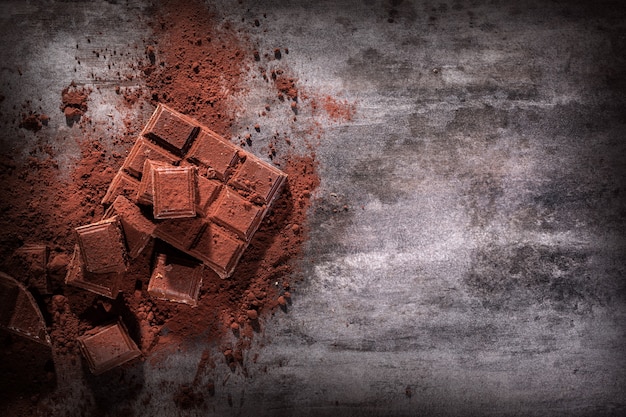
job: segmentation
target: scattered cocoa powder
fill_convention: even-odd
[[[280,74],[276,76],[275,81],[275,85],[278,91],[286,96],[292,100],[297,100],[298,96],[298,91],[296,87],[296,79],[285,76],[285,75]]]
[[[330,96],[326,96],[322,99],[323,107],[330,118],[335,121],[351,121],[354,115],[356,110],[356,106],[350,103],[346,100],[341,101],[337,100]]]
[[[20,121],[19,127],[33,132],[37,132],[42,129],[43,126],[47,126],[50,117],[44,114],[30,113],[23,115],[21,123]]]
[[[192,116],[219,134],[229,137],[235,115],[229,108],[231,96],[243,89],[241,81],[246,68],[250,53],[245,47],[232,30],[221,30],[216,27],[213,16],[202,2],[190,0],[166,0],[161,3],[155,27],[157,46],[152,50],[155,55],[154,63],[149,63],[146,81],[153,102],[164,102],[182,113]]]
[[[122,160],[84,129],[85,139],[79,143],[81,153],[69,178],[61,177],[53,152],[38,154],[23,161],[16,156],[0,154],[0,182],[4,196],[0,201],[0,268],[10,274],[20,275],[20,265],[14,262],[13,252],[26,243],[44,242],[51,250],[48,267],[53,295],[38,298],[48,325],[55,361],[75,363],[80,360],[76,337],[94,327],[121,317],[141,350],[156,360],[174,343],[202,340],[220,342],[223,336],[234,334],[237,338],[234,345],[224,347],[224,360],[233,370],[244,365],[244,354],[268,313],[278,307],[288,308],[291,285],[298,259],[308,235],[306,218],[313,192],[319,184],[315,155],[281,155],[281,168],[288,176],[287,183],[249,245],[231,278],[223,280],[209,270],[205,271],[197,308],[150,298],[146,291],[150,275],[151,254],[157,242],[149,245],[127,273],[118,299],[112,300],[64,284],[65,275],[75,242],[74,228],[102,219],[103,211],[100,201]],[[243,90],[242,77],[247,70],[248,59],[256,56],[249,45],[244,44],[227,25],[218,30],[211,15],[201,1],[186,0],[182,7],[179,0],[162,1],[156,21],[154,45],[146,48],[148,63],[143,72],[152,102],[163,102],[195,118],[218,133],[228,137],[235,117],[229,97]],[[70,126],[86,113],[90,90],[72,83],[61,92],[63,111]],[[202,397],[195,396],[199,388],[195,385],[179,389],[174,399],[182,409],[202,405]],[[298,98],[296,79],[276,74],[274,82],[279,92],[294,101]],[[198,367],[198,375],[216,364],[208,354],[203,356]],[[23,127],[32,131],[36,121],[45,125],[43,115],[31,114]],[[141,99],[136,90],[120,90],[129,105]],[[131,147],[134,131],[118,141],[117,145]]]

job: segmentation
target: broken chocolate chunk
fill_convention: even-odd
[[[155,219],[167,219],[195,217],[196,213],[195,206],[195,167],[157,167],[152,168],[153,200],[153,211]]]
[[[46,295],[51,293],[50,282],[47,272],[48,255],[49,251],[47,245],[37,244],[26,244],[15,251],[15,254],[20,260],[24,268],[24,283],[30,288],[35,289],[40,295]]]
[[[138,190],[136,199],[138,204],[148,205],[148,206],[153,204],[153,181],[152,183],[153,175],[152,171],[154,167],[166,167],[171,165],[162,162],[154,161],[148,159],[144,163],[144,167],[142,173],[142,178]]]
[[[197,123],[192,119],[161,104],[160,103],[143,131],[143,135],[149,137],[157,142],[162,146],[179,155],[183,155],[197,135],[200,129]]]
[[[123,196],[118,196],[113,203],[105,213],[103,218],[106,219],[116,216],[119,218],[122,227],[129,256],[134,259],[141,253],[151,240],[155,230],[156,224],[144,215],[139,207]]]
[[[122,272],[126,271],[126,254],[124,238],[118,217],[113,215],[113,217],[94,223],[79,227],[75,229],[77,238],[81,251],[84,265],[87,272],[97,273]]]
[[[148,287],[148,293],[155,298],[197,306],[198,297],[202,281],[202,276],[203,266],[196,261],[179,258],[165,254],[159,254]]]
[[[35,300],[25,287],[16,280],[8,275],[0,272],[0,327],[37,342],[49,345],[50,339],[47,333],[44,319]]]
[[[82,258],[80,246],[77,244],[75,247],[73,256],[68,267],[65,283],[76,287],[81,288],[106,297],[114,299],[118,296],[121,283],[124,274],[119,272],[99,273],[94,273],[86,271]]]
[[[126,328],[122,321],[118,321],[117,323],[93,329],[84,335],[78,338],[79,345],[92,373],[96,375],[100,374],[140,356],[141,352],[135,343],[130,337]]]

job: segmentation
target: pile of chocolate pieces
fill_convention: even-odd
[[[107,208],[101,221],[76,228],[76,244],[65,283],[111,298],[116,298],[129,267],[155,238],[183,253],[187,258],[172,256],[173,250],[154,254],[155,261],[147,290],[150,297],[197,306],[204,268],[211,268],[222,280],[229,277],[287,178],[284,173],[256,156],[237,147],[192,119],[160,103],[110,185],[102,202]],[[94,330],[78,339],[92,372],[98,374],[139,356],[140,352],[121,321]],[[189,262],[190,257],[199,262]]]

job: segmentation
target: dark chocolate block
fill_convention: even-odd
[[[255,231],[260,223],[263,214],[260,208],[242,197],[237,193],[228,188],[224,188],[214,205],[210,217],[214,221],[230,229],[236,233],[244,240],[248,240]]]
[[[126,254],[124,238],[118,217],[113,215],[113,217],[75,229],[78,242],[81,249],[82,257],[86,271],[94,273],[124,272],[126,269]]]
[[[131,199],[135,198],[140,182],[121,171],[119,171],[112,181],[101,203],[107,205],[112,203],[118,195],[123,195]]]
[[[118,196],[106,212],[103,218],[107,219],[117,215],[122,227],[129,256],[134,259],[141,253],[151,240],[155,230],[156,224],[142,213],[139,207],[123,196]]]
[[[35,300],[25,287],[13,278],[1,272],[0,273],[0,327],[4,328],[12,332],[37,342],[49,345],[50,341],[49,337],[47,333],[44,319]]]
[[[247,157],[229,182],[234,186],[250,193],[249,198],[253,201],[263,204],[269,204],[285,181],[287,176],[279,170],[255,157]]]
[[[35,289],[42,295],[51,294],[49,278],[47,274],[48,248],[46,245],[36,244],[27,244],[16,250],[15,254],[20,260],[25,270],[24,280],[28,287]]]
[[[150,295],[155,298],[197,306],[198,297],[202,281],[202,277],[203,265],[196,262],[191,262],[163,254],[159,254],[157,258],[157,262],[152,274],[147,290]]]
[[[187,159],[192,162],[209,168],[216,178],[224,181],[227,177],[230,169],[236,162],[238,158],[238,149],[233,145],[214,133],[206,130],[202,130],[187,154]]]
[[[178,162],[179,158],[161,147],[154,144],[142,137],[138,138],[126,159],[125,160],[122,169],[127,171],[130,174],[138,178],[141,177],[145,161],[149,159],[150,160],[171,164]]]
[[[198,124],[192,119],[161,104],[159,104],[142,133],[143,135],[151,138],[156,141],[162,146],[179,155],[183,155],[200,130]]]
[[[208,214],[209,208],[217,196],[222,186],[219,182],[202,177],[198,175],[197,179],[197,193],[196,197],[197,209],[198,212],[205,216]]]
[[[141,352],[135,343],[130,337],[126,328],[120,320],[118,323],[96,328],[82,336],[78,337],[79,346],[88,363],[90,369],[93,374],[97,375],[127,362],[141,355]]]
[[[232,272],[242,253],[244,246],[242,243],[230,237],[216,225],[209,222],[196,242],[194,246],[188,253],[200,260],[210,267],[222,278],[228,277]]]
[[[196,213],[195,204],[195,194],[196,190],[195,179],[195,167],[155,167],[152,169],[153,199],[153,211],[155,219],[167,219],[195,217]]]
[[[205,226],[205,222],[202,218],[197,217],[193,218],[187,218],[164,220],[158,222],[153,235],[178,249],[187,252],[199,235],[202,230]]]
[[[106,273],[92,273],[85,270],[82,258],[80,246],[77,244],[75,247],[73,256],[69,265],[65,281],[66,284],[81,288],[109,298],[115,299],[119,292],[119,288],[123,277],[123,273],[114,272]]]
[[[144,167],[142,173],[142,177],[137,194],[137,203],[149,206],[153,204],[153,171],[152,173],[154,167],[166,167],[171,165],[161,162],[149,160],[144,161]]]

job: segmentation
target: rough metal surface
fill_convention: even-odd
[[[185,415],[620,415],[626,412],[625,312],[625,125],[626,15],[619,2],[529,1],[334,1],[217,2],[210,7],[234,22],[267,14],[260,29],[241,24],[258,49],[289,48],[288,61],[302,88],[324,92],[358,104],[352,122],[326,124],[317,151],[322,181],[310,218],[312,232],[302,264],[303,276],[287,314],[279,311],[266,322],[246,358],[247,377],[219,362],[199,377],[204,383],[215,382],[215,394],[205,398],[206,408],[182,410]],[[127,12],[137,18],[151,8],[141,4],[98,3],[97,9],[80,3],[51,2],[55,14],[29,12],[21,2],[3,2],[2,84],[15,88],[1,105],[4,113],[35,91],[44,93],[43,107],[57,108],[60,90],[71,81],[73,40],[66,45],[58,39],[84,39],[95,18],[102,43],[116,42],[126,27],[121,45],[142,37],[143,23],[117,18]],[[148,360],[134,375],[144,389],[133,397],[95,380],[76,390],[75,400],[63,403],[59,412],[81,409],[85,401],[110,411],[133,410],[139,415],[177,415],[180,411],[171,399],[179,384],[193,381],[205,343],[193,350],[175,351],[156,367]],[[26,56],[40,58],[23,72],[29,77],[15,84],[15,69]],[[259,106],[241,111],[241,126],[250,125]],[[262,103],[262,93],[253,89],[240,102]],[[265,122],[269,130],[284,123],[278,114]],[[117,110],[93,106],[93,118]],[[97,98],[104,106],[114,93],[103,91]]]

